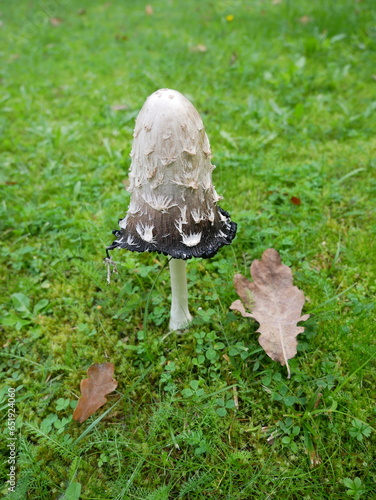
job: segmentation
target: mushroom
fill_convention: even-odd
[[[188,298],[186,272],[186,260],[195,257],[209,258],[215,255],[220,248],[231,243],[236,233],[236,224],[231,221],[229,214],[220,208],[217,203],[221,198],[216,192],[212,182],[212,172],[215,167],[210,161],[211,155],[210,145],[200,115],[188,99],[175,90],[160,89],[148,97],[136,120],[133,145],[131,155],[132,161],[129,174],[131,198],[127,215],[119,221],[120,230],[113,231],[116,239],[107,251],[119,248],[140,252],[158,252],[172,257],[169,261],[172,295],[170,330],[178,330],[184,328],[192,319],[188,306]]]

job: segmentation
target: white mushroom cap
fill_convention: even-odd
[[[131,200],[126,217],[119,221],[120,230],[113,231],[117,240],[107,249],[124,248],[137,252],[156,251],[180,259],[188,259],[192,257],[211,257],[223,246],[231,243],[236,233],[236,224],[230,220],[229,214],[216,205],[220,198],[212,184],[212,170],[210,145],[200,115],[188,99],[175,90],[160,89],[148,97],[136,120],[133,146],[131,154],[132,162],[129,173]]]

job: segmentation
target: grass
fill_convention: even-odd
[[[7,499],[121,500],[220,499],[367,499],[376,498],[375,443],[375,228],[375,33],[376,11],[373,2],[243,1],[153,1],[153,15],[146,15],[144,2],[71,0],[4,2],[0,2],[0,50],[3,62],[0,78],[1,299],[1,409],[6,413],[9,387],[16,388],[17,434],[17,489]],[[212,174],[224,208],[239,225],[236,240],[212,259],[188,262],[190,304],[195,320],[185,335],[167,334],[169,310],[169,281],[165,256],[114,252],[119,270],[108,287],[102,260],[118,220],[126,211],[130,195],[125,191],[134,120],[146,97],[161,86],[177,89],[189,97],[203,117],[217,168]],[[256,325],[228,311],[236,297],[231,280],[236,271],[249,277],[249,264],[267,248],[275,247],[293,270],[295,282],[309,297],[304,311],[311,314],[291,365],[292,378],[260,350]],[[119,386],[105,407],[81,425],[71,420],[81,381],[91,363],[113,361]],[[9,450],[3,439],[1,475],[7,479]],[[5,419],[1,422],[3,435],[8,437]]]

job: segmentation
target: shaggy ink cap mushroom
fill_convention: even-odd
[[[136,120],[133,145],[131,155],[132,161],[129,174],[131,199],[126,217],[119,221],[120,230],[112,231],[117,238],[107,250],[122,248],[139,252],[156,252],[185,260],[194,257],[208,258],[214,256],[221,247],[231,243],[236,233],[236,223],[232,222],[228,213],[220,208],[217,203],[221,198],[216,192],[212,182],[212,172],[215,167],[211,163],[211,149],[201,117],[190,101],[177,91],[168,89],[160,89],[148,97]]]

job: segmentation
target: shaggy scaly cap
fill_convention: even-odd
[[[177,91],[162,88],[149,96],[136,119],[133,147],[131,152],[132,162],[129,173],[131,200],[126,217],[118,221],[121,229],[113,231],[117,240],[107,249],[122,248],[137,252],[154,251],[180,259],[188,259],[192,257],[211,257],[223,246],[231,243],[236,233],[236,224],[230,220],[229,214],[216,205],[220,197],[216,192],[212,183],[212,170],[210,145],[200,116],[190,101]]]

